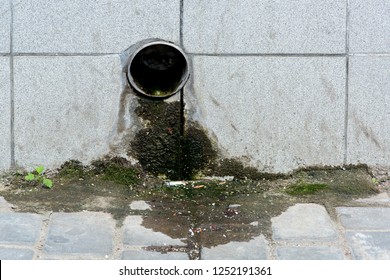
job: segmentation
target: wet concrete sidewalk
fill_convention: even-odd
[[[359,201],[359,207],[335,207],[333,215],[322,205],[311,203],[299,203],[290,207],[280,215],[271,219],[272,235],[268,237],[261,234],[253,237],[247,242],[232,241],[225,244],[208,248],[202,245],[202,238],[196,249],[187,238],[198,234],[189,228],[188,236],[176,239],[143,226],[144,215],[128,215],[119,227],[110,214],[99,212],[81,212],[73,213],[53,212],[45,214],[21,213],[14,212],[10,204],[0,197],[0,259],[136,259],[140,260],[163,259],[187,260],[193,258],[188,250],[198,250],[198,258],[205,260],[230,259],[305,259],[327,259],[332,260],[355,259],[390,259],[390,200],[387,193],[382,193],[374,197]],[[134,201],[132,207],[141,211],[148,211],[148,204],[143,201]],[[255,220],[250,226],[259,227]]]

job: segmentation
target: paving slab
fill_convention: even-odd
[[[133,210],[142,210],[140,211],[148,210],[152,210],[152,209],[149,203],[145,201],[141,200],[135,200],[137,201],[132,201],[129,206]]]
[[[341,57],[266,57],[248,56],[234,57],[194,56],[193,61],[193,93],[185,95],[186,105],[191,113],[189,118],[201,124],[218,147],[222,156],[229,158],[245,159],[245,164],[266,172],[279,173],[287,173],[304,166],[323,165],[337,166],[343,164],[344,153],[345,75],[345,59]]]
[[[350,58],[349,73],[349,91],[348,100],[349,104],[348,123],[348,140],[347,159],[349,164],[356,164],[363,163],[372,166],[382,166],[389,167],[390,149],[390,129],[388,129],[390,121],[390,93],[390,83],[388,82],[390,75],[390,56],[385,55],[383,56],[353,56]]]
[[[160,232],[156,232],[151,229],[142,226],[143,218],[144,217],[137,215],[126,217],[123,223],[123,243],[127,245],[140,246],[167,246],[173,245],[183,246],[187,244],[180,239],[174,239],[167,235]],[[184,235],[182,239],[186,238]]]
[[[27,213],[11,213],[0,213],[0,244],[31,245],[35,244],[38,240],[42,224],[42,218],[40,215]]]
[[[10,168],[11,162],[11,103],[10,98],[11,94],[10,89],[10,57],[0,57],[0,109],[0,129],[1,133],[0,142],[0,171]],[[0,24],[0,33],[2,32],[1,23]],[[0,34],[0,38],[3,38],[1,34]],[[1,7],[0,9],[0,15],[1,13]],[[0,19],[1,22],[1,16]]]
[[[4,198],[5,197],[0,196],[0,212],[12,212],[12,207],[13,207],[15,206],[7,202]],[[1,188],[1,184],[0,186]]]
[[[336,210],[340,220],[341,224],[348,230],[390,230],[390,208],[374,207],[337,207]]]
[[[48,231],[43,250],[49,257],[52,255],[63,255],[70,254],[77,255],[88,254],[102,256],[111,254],[113,247],[113,242],[115,223],[111,215],[105,213],[85,212],[79,213],[55,213],[51,215]]]
[[[122,253],[122,255],[121,259],[124,260],[187,260],[189,259],[188,254],[181,252],[174,252],[162,253],[154,251],[138,250],[127,250]]]
[[[283,213],[279,216],[271,219],[272,224],[273,238],[275,240],[297,241],[301,240],[322,241],[329,241],[337,239],[337,234],[333,223],[326,210],[322,205],[314,204],[297,204],[290,207]]]
[[[180,1],[174,0],[151,0],[113,1],[109,0],[91,1],[81,1],[65,0],[61,1],[31,0],[20,1],[14,8],[14,36],[13,40],[14,51],[28,53],[120,53],[138,41],[149,38],[160,38],[178,42],[180,34]]]
[[[390,2],[387,0],[373,0],[369,1],[363,0],[349,0],[349,47],[351,52],[362,52],[366,53],[370,52],[375,53],[386,52],[390,52],[390,16],[389,18],[390,10]]]
[[[0,260],[29,260],[33,259],[34,255],[35,254],[33,250],[29,249],[13,248],[8,248],[0,247]]]
[[[264,236],[261,235],[254,238],[248,242],[237,242],[235,241],[209,248],[202,248],[201,255],[201,260],[224,260],[228,259],[237,260],[263,260],[268,258],[269,250],[268,243]]]
[[[369,204],[378,204],[389,205],[390,207],[390,198],[388,194],[384,192],[377,195],[367,198],[363,198],[355,200],[357,202],[359,202]]]
[[[381,232],[377,231],[372,232],[368,231],[352,231],[346,233],[346,238],[349,245],[351,249],[353,258],[363,260],[390,260],[390,231]]]
[[[114,137],[117,124],[120,99],[122,88],[120,59],[118,55],[109,55],[107,56],[22,56],[14,58],[15,74],[15,159],[19,167],[31,168],[38,165],[43,165],[47,168],[57,168],[66,161],[71,159],[88,162],[107,154]]]
[[[276,258],[280,260],[341,260],[346,259],[341,249],[336,247],[328,246],[303,246],[299,247],[283,246],[278,246],[276,249]]]
[[[10,37],[11,15],[11,10],[10,3],[12,3],[8,0],[0,0],[0,39],[1,37],[0,44],[0,53],[9,53],[10,51]],[[1,66],[0,69],[4,69]]]
[[[183,28],[185,49],[190,52],[199,53],[323,53],[343,53],[345,49],[345,26],[346,20],[345,1],[332,0],[319,2],[314,0],[300,1],[286,1],[282,0],[270,1],[247,0],[243,1],[198,1],[184,1]]]

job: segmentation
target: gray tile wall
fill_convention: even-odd
[[[264,171],[287,172],[302,166],[359,163],[390,166],[390,82],[390,4],[388,0],[270,1],[240,0],[225,1],[177,0],[78,1],[12,0],[0,0],[0,130],[0,170],[9,168],[12,162],[26,168],[36,164],[54,167],[71,158],[88,161],[107,153],[117,133],[116,128],[120,111],[120,97],[126,82],[122,72],[121,53],[136,42],[149,38],[161,38],[181,45],[191,58],[193,75],[184,93],[188,119],[200,122],[215,141],[223,156],[242,158],[246,163]]]

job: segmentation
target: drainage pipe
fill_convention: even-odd
[[[139,45],[129,58],[127,68],[127,78],[130,84],[136,91],[142,95],[153,98],[166,98],[175,94],[183,88],[187,81],[190,75],[188,58],[181,48],[170,42],[162,40],[153,40]]]

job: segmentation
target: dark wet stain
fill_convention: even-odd
[[[171,180],[190,179],[200,170],[208,164],[215,158],[216,154],[210,141],[203,130],[194,123],[183,124],[182,111],[182,105],[180,101],[170,103],[146,99],[139,99],[140,106],[136,109],[136,114],[144,121],[145,127],[138,132],[134,139],[130,144],[129,155],[133,155],[137,158],[144,169],[154,175],[164,176]]]

